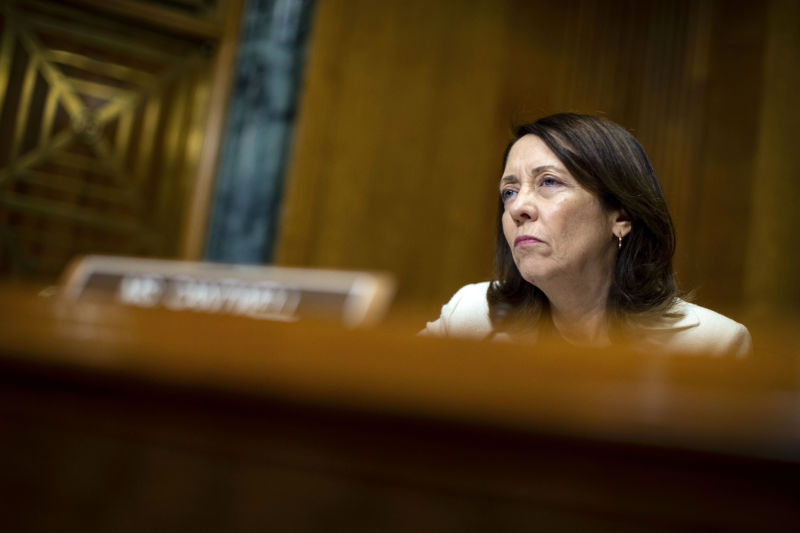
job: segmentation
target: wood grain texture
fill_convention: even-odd
[[[422,297],[435,289],[441,278],[425,276],[431,265],[446,270],[449,277],[465,281],[489,276],[493,229],[486,221],[493,218],[494,191],[502,139],[494,141],[495,150],[485,150],[504,126],[498,123],[499,78],[502,69],[502,9],[491,9],[489,2],[471,3],[469,8],[456,11],[452,3],[368,3],[354,7],[351,2],[323,2],[318,6],[317,29],[301,114],[293,169],[288,187],[280,256],[282,263],[327,265],[343,268],[363,266],[393,270],[411,296]]]
[[[800,4],[792,1],[772,2],[769,14],[769,26],[762,94],[758,144],[754,176],[749,185],[751,190],[752,212],[747,251],[745,290],[747,306],[753,314],[764,315],[771,311],[797,309],[800,298],[800,282],[797,275],[800,270],[800,255],[797,232],[800,227],[800,212],[796,207],[800,202],[800,160],[796,147],[800,118],[796,102],[800,86]]]

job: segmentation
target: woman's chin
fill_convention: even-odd
[[[520,273],[522,278],[527,282],[541,289],[541,285],[547,278],[546,274],[538,270],[521,270]]]

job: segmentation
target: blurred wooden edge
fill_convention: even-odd
[[[800,396],[797,359],[757,359],[744,360],[634,353],[621,349],[590,350],[543,344],[534,348],[509,343],[420,338],[385,327],[351,331],[327,322],[274,323],[221,315],[123,307],[96,302],[37,297],[20,288],[0,287],[0,349],[3,365],[35,365],[124,376],[163,384],[268,396],[300,403],[465,422],[594,439],[800,461]]]

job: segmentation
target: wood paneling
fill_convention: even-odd
[[[192,2],[179,7],[173,2],[141,2],[121,0],[103,3],[79,1],[11,0],[0,2],[0,188],[0,276],[52,281],[75,254],[94,253],[178,256],[186,218],[192,224],[194,215],[202,222],[207,215],[202,193],[210,189],[230,74],[224,68],[232,63],[240,0]]]
[[[756,176],[756,161],[776,160],[764,150],[774,146],[786,159],[772,175],[783,184],[796,164],[798,155],[769,141],[768,132],[790,131],[797,118],[790,94],[765,65],[783,61],[781,69],[798,71],[797,58],[788,52],[776,52],[770,36],[781,30],[766,17],[771,5],[721,1],[639,2],[577,0],[554,3],[510,0],[490,2],[385,2],[378,7],[367,2],[319,1],[277,256],[280,262],[301,265],[388,269],[400,278],[399,302],[417,302],[434,310],[459,284],[490,277],[497,181],[509,123],[559,111],[600,113],[630,129],[646,148],[659,175],[678,230],[677,271],[685,289],[696,288],[698,303],[734,312],[745,303],[746,240],[752,220],[772,217],[774,227],[787,227],[780,214],[763,198],[754,204],[753,190],[766,167]],[[761,108],[771,90],[782,95],[781,118],[765,116]],[[782,269],[773,284],[780,288],[790,274]],[[790,8],[783,7],[785,25],[794,24]],[[776,231],[763,228],[764,240]]]
[[[759,133],[755,171],[747,187],[751,192],[751,214],[748,235],[746,273],[746,303],[753,314],[762,315],[774,310],[785,311],[796,310],[800,304],[800,251],[797,234],[800,224],[800,161],[797,148],[797,133],[800,129],[800,112],[796,103],[800,89],[800,3],[790,0],[772,2],[770,11],[759,123]]]
[[[694,176],[698,198],[692,208],[695,218],[684,234],[688,239],[688,261],[682,264],[684,277],[697,289],[699,302],[713,302],[716,307],[729,308],[741,306],[747,230],[751,217],[751,188],[754,176],[761,96],[766,15],[766,5],[740,2],[717,2],[714,8],[706,94],[702,155],[699,172]]]
[[[282,263],[389,269],[398,275],[402,292],[414,298],[443,293],[441,272],[453,283],[487,277],[491,271],[494,202],[505,118],[498,111],[506,62],[504,40],[508,5],[492,2],[331,2],[319,3],[292,173],[289,180],[279,255]]]

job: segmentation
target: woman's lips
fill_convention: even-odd
[[[522,235],[524,236],[517,237],[514,242],[515,247],[535,244],[544,242],[533,236],[526,235]]]

